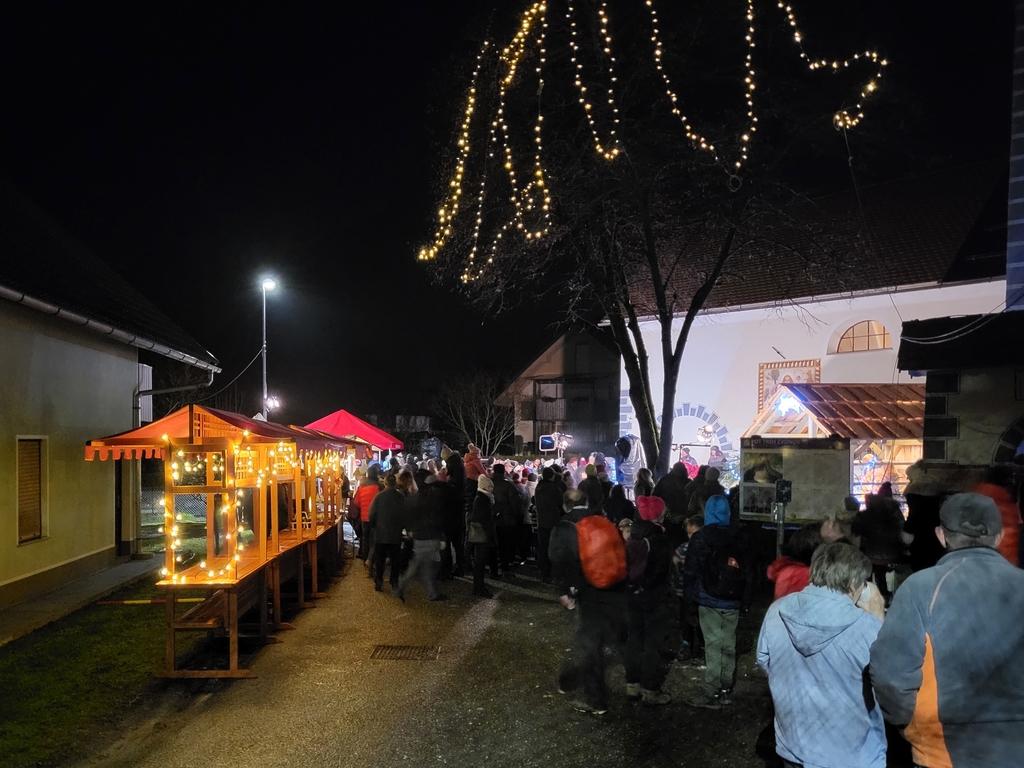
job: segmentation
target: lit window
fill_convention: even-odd
[[[859,322],[847,329],[838,342],[836,352],[841,353],[860,352],[892,348],[891,338],[889,333],[881,323],[867,320]]]

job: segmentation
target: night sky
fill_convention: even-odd
[[[260,349],[260,276],[275,274],[282,289],[268,301],[270,389],[284,400],[283,420],[302,424],[341,406],[359,412],[424,412],[436,383],[471,364],[509,374],[525,366],[554,336],[555,307],[529,307],[499,319],[482,317],[430,282],[415,260],[416,249],[430,237],[441,154],[449,150],[459,89],[492,5],[468,0],[423,0],[414,2],[236,4],[222,3],[5,3],[0,10],[0,63],[4,104],[0,119],[0,175],[15,184],[197,338],[222,362],[224,384]],[[951,164],[1006,151],[1008,144],[1011,2],[852,2],[806,2],[796,5],[810,28],[845,50],[843,34],[855,29],[858,43],[875,42],[892,61],[890,85],[900,100],[872,118],[901,142],[924,147],[922,164]],[[260,386],[257,365],[241,381],[254,391]]]

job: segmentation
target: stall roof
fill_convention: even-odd
[[[108,458],[163,458],[164,435],[173,443],[190,442],[192,438],[191,423],[194,417],[207,416],[206,425],[216,433],[205,436],[234,438],[248,431],[248,439],[260,442],[277,441],[293,441],[299,450],[346,450],[350,444],[363,444],[367,441],[345,438],[312,429],[252,419],[244,415],[202,406],[195,405],[184,407],[156,421],[136,429],[88,441],[86,448],[86,459],[91,460],[97,456],[102,460]]]
[[[798,418],[788,418],[789,408],[784,407],[782,400],[787,393],[797,400],[816,421],[823,436],[832,434],[851,439],[923,439],[925,386],[918,384],[785,384],[759,414],[747,435],[795,434],[800,425]],[[784,423],[792,425],[792,430],[780,429]]]
[[[307,425],[307,429],[315,429],[329,434],[347,438],[353,437],[370,444],[381,450],[398,450],[404,447],[403,442],[371,424],[342,409],[321,418]]]
[[[850,438],[865,439],[921,439],[923,435],[924,409],[924,386],[919,384],[790,384],[785,387],[796,396],[830,433]]]

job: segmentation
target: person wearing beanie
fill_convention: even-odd
[[[591,509],[596,512],[600,512],[603,508],[604,504],[604,491],[601,483],[597,476],[597,468],[592,464],[587,464],[584,469],[584,477],[577,488],[586,496]]]
[[[487,473],[482,461],[479,448],[472,443],[469,443],[463,462],[467,479],[474,482],[478,479],[480,475]]]
[[[1024,743],[1024,645],[1024,572],[1010,564],[997,550],[1003,536],[1001,513],[993,499],[977,493],[958,493],[945,500],[940,509],[940,523],[934,533],[947,551],[935,566],[912,574],[899,588],[870,652],[871,681],[884,718],[901,729],[912,747],[914,763],[929,768],[941,766],[1020,766]]]
[[[729,502],[725,496],[715,495],[707,500],[704,511],[705,525],[690,540],[684,565],[683,588],[686,599],[697,602],[701,629],[705,640],[706,671],[703,695],[689,702],[692,706],[715,709],[730,703],[736,667],[736,632],[740,611],[747,611],[752,603],[754,588],[754,570],[748,545],[738,526],[732,526]]]
[[[664,705],[671,702],[671,697],[661,690],[665,675],[659,651],[665,639],[668,626],[668,602],[671,549],[662,524],[666,508],[664,500],[655,496],[639,496],[636,501],[639,519],[631,526],[630,539],[627,543],[627,559],[641,561],[647,558],[641,575],[630,574],[627,592],[627,645],[625,657],[627,698],[642,700],[646,705]]]
[[[484,585],[484,573],[496,540],[494,513],[494,483],[485,473],[477,477],[477,490],[469,517],[467,535],[467,551],[471,550],[473,563],[474,585],[473,595],[488,598],[494,597]]]

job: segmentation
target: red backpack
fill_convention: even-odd
[[[617,526],[606,518],[596,515],[588,515],[576,523],[580,562],[584,575],[590,585],[597,588],[604,589],[611,587],[625,579],[627,575],[627,566],[625,545]]]

